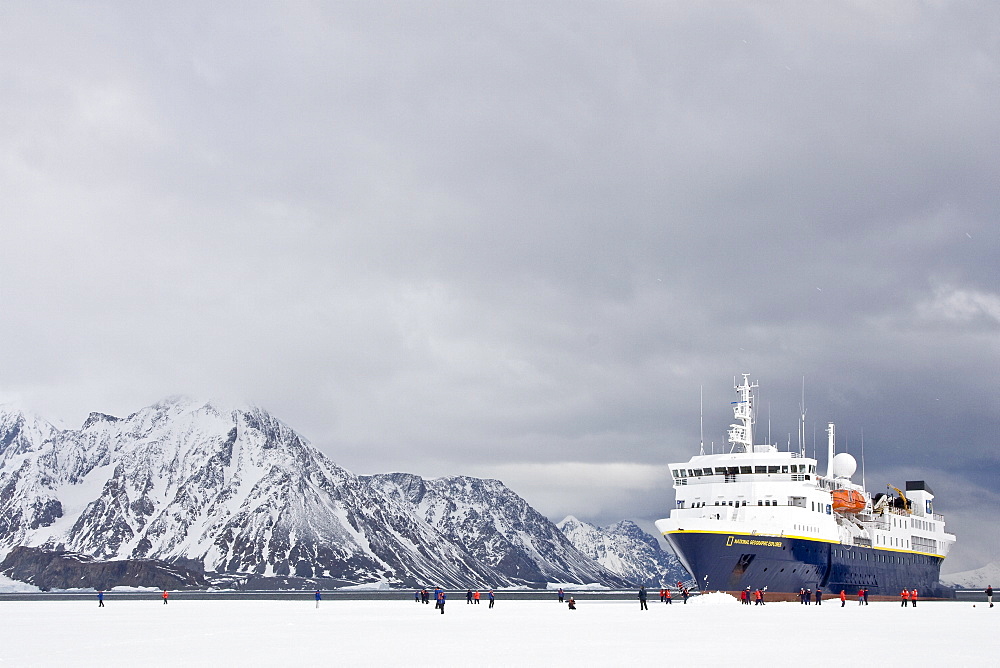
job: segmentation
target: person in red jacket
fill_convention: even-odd
[[[910,593],[910,599],[912,607],[916,608],[916,604],[918,596],[918,592],[916,588],[914,588]]]
[[[901,593],[901,607],[905,607],[908,605],[910,594],[909,596],[909,591],[904,588]]]
[[[846,603],[846,594],[844,590],[841,590],[839,597],[841,601],[841,607],[844,607]]]
[[[164,605],[168,604],[168,600],[169,596],[167,589],[162,592],[162,597],[163,603]]]

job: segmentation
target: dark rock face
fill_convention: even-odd
[[[624,520],[607,527],[600,527],[580,521],[573,517],[567,517],[557,525],[574,546],[588,556],[622,577],[634,586],[643,585],[653,587],[672,586],[677,582],[688,582],[690,577],[675,555],[662,549],[656,539],[645,532],[632,521]]]
[[[155,587],[160,589],[173,590],[208,587],[209,583],[203,574],[175,565],[156,560],[134,560],[98,561],[85,555],[61,550],[47,550],[39,548],[19,546],[14,548],[0,565],[0,572],[13,579],[32,584],[43,590],[79,588],[106,590],[116,586]]]
[[[628,584],[617,574],[603,567],[577,549],[556,526],[500,481],[461,476],[425,480],[412,474],[394,473],[361,477],[369,486],[411,507],[414,513],[477,560],[514,584],[528,586],[549,582],[588,584],[595,583],[616,587]]]

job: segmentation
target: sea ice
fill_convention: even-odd
[[[1000,617],[1000,609],[967,602],[923,602],[916,608],[902,608],[896,603],[873,603],[867,607],[828,599],[823,606],[773,602],[762,606],[743,606],[715,595],[664,605],[652,595],[647,612],[640,611],[638,601],[597,600],[599,595],[572,591],[579,608],[572,612],[555,600],[506,600],[499,594],[495,608],[467,604],[457,594],[446,604],[445,615],[414,601],[340,601],[330,597],[316,606],[311,592],[304,592],[301,600],[195,601],[177,591],[166,606],[158,600],[116,600],[113,590],[106,595],[106,608],[99,609],[95,600],[0,602],[0,664],[16,666],[300,666],[325,665],[408,666],[609,666],[630,663],[682,663],[689,666],[767,665],[772,666],[839,666],[852,662],[893,665],[903,657],[917,657],[925,665],[988,665],[993,634]]]

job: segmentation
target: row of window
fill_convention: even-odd
[[[815,502],[811,502],[811,511],[822,513],[831,514],[832,510],[830,505]],[[747,500],[739,500],[731,501],[714,501],[713,506],[727,506],[734,507],[747,506]],[[771,499],[757,500],[757,506],[778,506],[777,500]],[[706,502],[700,501],[694,501],[690,507],[695,508],[705,507]],[[678,508],[685,508],[685,501],[677,500]],[[799,506],[804,507],[804,501],[802,504],[798,503],[789,503],[790,506]]]
[[[809,473],[815,473],[815,465],[794,465],[743,466],[685,469],[673,469],[672,474],[676,478],[698,477],[716,475],[759,474],[798,473],[802,474]]]
[[[908,541],[890,536],[876,535],[877,541],[884,545],[888,545],[894,547],[909,549]]]
[[[913,560],[904,557],[891,554],[885,554],[878,552],[872,552],[865,550],[854,550],[832,549],[832,556],[851,560],[868,561],[872,561],[880,563],[885,563],[898,564],[909,563]]]

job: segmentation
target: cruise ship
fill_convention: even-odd
[[[754,444],[754,389],[758,387],[745,373],[741,384],[736,386],[737,400],[732,403],[736,423],[729,427],[727,453],[698,455],[670,467],[677,502],[669,517],[654,523],[702,589],[733,591],[751,588],[785,593],[820,588],[827,594],[854,593],[866,588],[873,595],[898,595],[903,588],[918,590],[920,597],[945,597],[951,594],[939,581],[940,566],[957,538],[945,531],[945,519],[933,509],[934,493],[924,481],[906,481],[903,490],[887,484],[885,492],[872,494],[854,480],[857,463],[848,452],[836,453],[835,424],[828,423],[826,471],[821,473],[816,458],[806,457],[803,410],[797,451],[780,451],[773,444]]]

